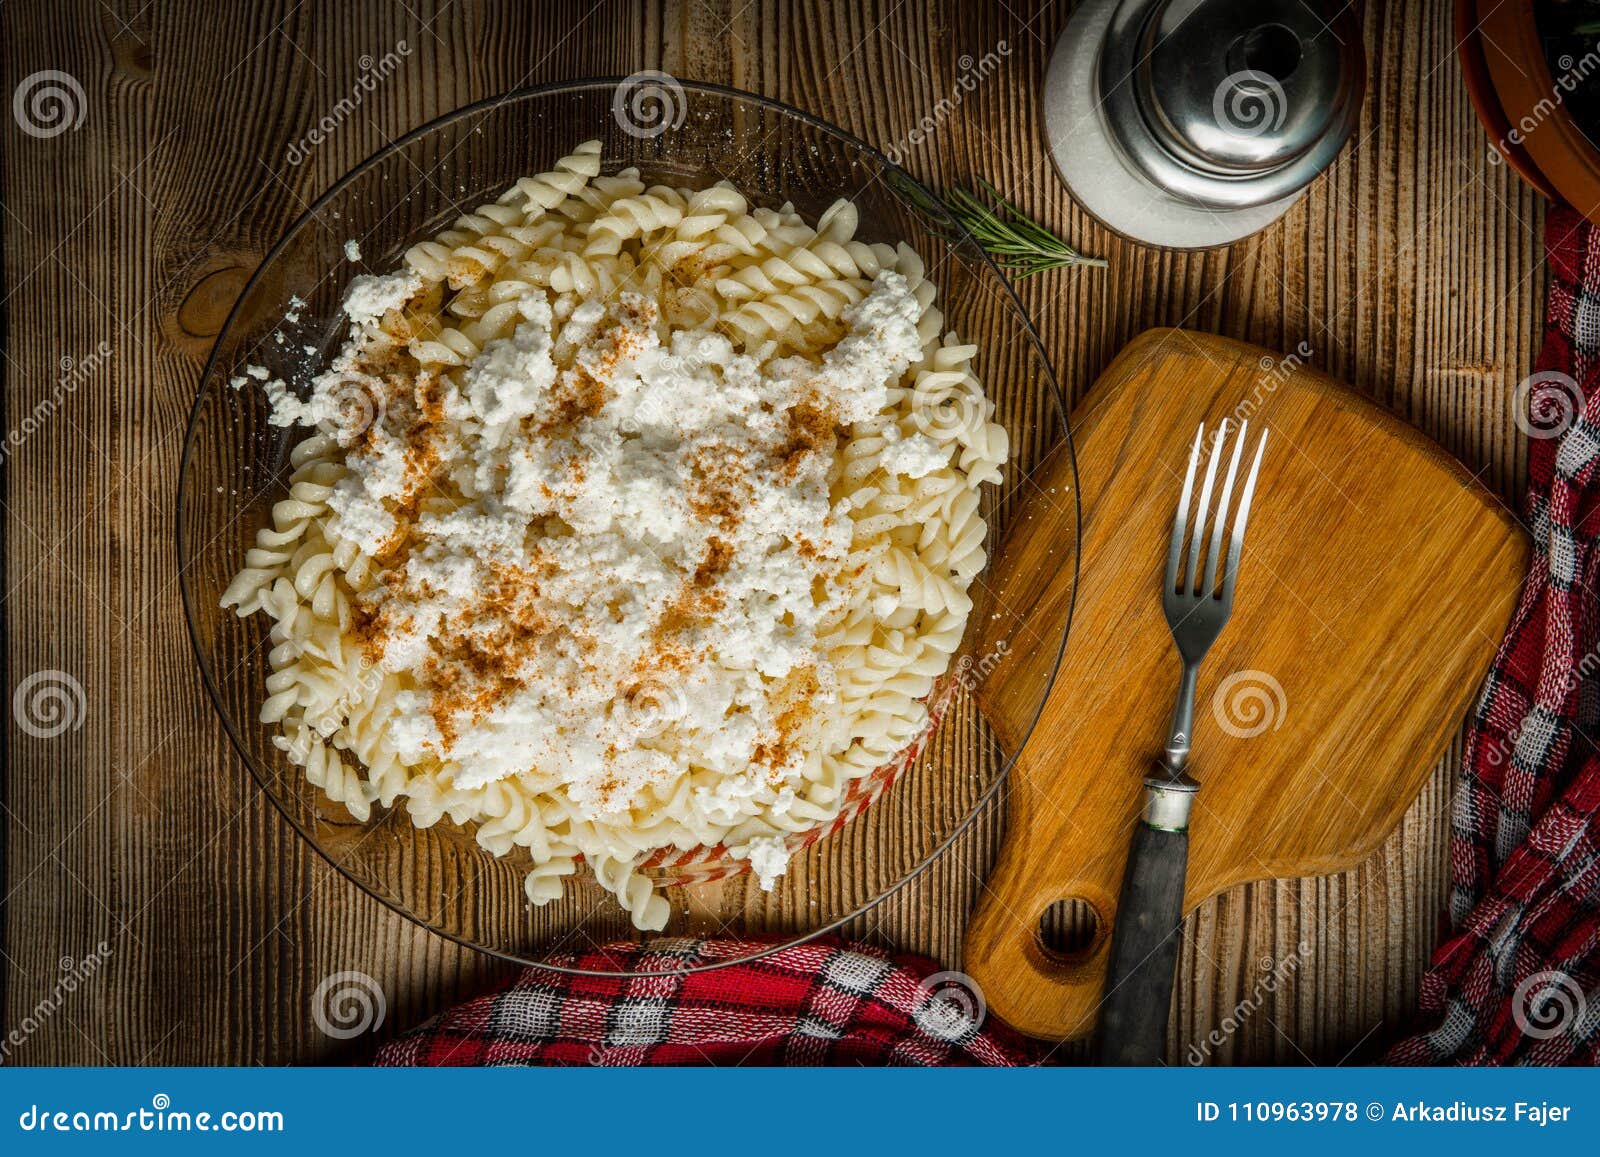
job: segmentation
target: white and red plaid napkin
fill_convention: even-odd
[[[1014,1066],[1034,1062],[1034,1046],[983,1012],[981,994],[959,974],[941,973],[926,957],[895,955],[825,937],[746,960],[770,942],[660,938],[647,944],[619,943],[551,959],[555,965],[617,975],[584,975],[538,967],[526,968],[505,988],[461,1005],[381,1048],[378,1065],[973,1065]],[[707,971],[682,971],[729,961],[741,961]],[[663,976],[626,976],[630,972],[677,973]]]
[[[1600,746],[1600,348],[1600,233],[1571,209],[1556,207],[1548,215],[1545,241],[1551,278],[1544,345],[1527,388],[1530,472],[1525,518],[1535,542],[1530,574],[1471,721],[1452,834],[1451,928],[1423,982],[1422,1013],[1436,1027],[1396,1044],[1388,1058],[1397,1063],[1530,1064],[1600,1064]]]

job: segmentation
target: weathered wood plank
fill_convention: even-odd
[[[911,172],[941,185],[984,175],[1081,246],[1112,258],[1112,275],[1050,275],[1023,283],[1023,296],[1074,399],[1132,335],[1154,324],[1183,324],[1285,349],[1307,341],[1314,364],[1350,381],[1429,432],[1514,503],[1526,468],[1508,399],[1531,362],[1542,307],[1541,204],[1501,166],[1491,166],[1454,63],[1448,4],[1368,4],[1364,23],[1372,75],[1356,147],[1276,227],[1227,251],[1189,256],[1149,252],[1110,236],[1070,204],[1040,144],[1039,78],[1069,10],[1065,3],[741,0],[526,4],[465,0],[321,7],[280,0],[231,8],[83,1],[2,9],[6,92],[40,69],[68,71],[84,90],[82,127],[44,140],[5,126],[5,429],[50,400],[65,356],[92,365],[101,341],[111,349],[4,465],[7,692],[35,671],[64,670],[83,687],[82,726],[50,740],[7,731],[4,951],[6,1026],[18,1026],[53,988],[62,961],[111,946],[107,966],[33,1030],[9,1061],[52,1062],[274,1063],[362,1057],[379,1037],[330,1041],[309,1016],[316,984],[341,969],[369,972],[388,996],[383,1036],[491,982],[503,968],[421,931],[346,885],[264,804],[226,743],[197,680],[175,588],[173,502],[183,423],[210,342],[249,271],[306,203],[382,143],[455,107],[527,83],[655,68],[781,97],[883,146],[898,145]],[[1370,1045],[1409,1008],[1443,897],[1451,757],[1378,858],[1338,878],[1237,888],[1193,916],[1182,960],[1174,1048],[1179,1059],[1231,1016],[1239,1026],[1210,1052],[1217,1061],[1333,1062]],[[959,965],[961,930],[1004,828],[994,806],[943,861],[850,930]],[[355,87],[364,54],[378,58],[407,42],[402,65],[297,166],[287,151]],[[1259,1000],[1260,959],[1290,960],[1303,940],[1310,950]],[[959,82],[992,52],[997,62],[969,92]],[[804,917],[763,908],[763,924]],[[937,117],[919,144],[908,134]]]

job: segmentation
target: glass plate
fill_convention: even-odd
[[[238,618],[218,600],[286,484],[289,448],[303,433],[271,427],[260,389],[229,389],[228,379],[253,362],[288,380],[301,380],[340,344],[339,303],[352,275],[396,268],[406,247],[498,195],[519,177],[545,171],[581,140],[601,138],[606,174],[633,165],[647,182],[699,188],[726,177],[757,206],[790,203],[811,223],[841,195],[857,203],[863,241],[908,242],[924,257],[949,329],[981,346],[974,367],[1010,436],[1012,457],[1001,485],[983,487],[992,558],[1031,470],[1068,434],[1058,386],[1036,335],[1004,278],[930,193],[874,150],[841,130],[783,104],[739,91],[657,77],[644,83],[606,79],[531,88],[461,109],[397,140],[351,172],[311,206],[269,253],[244,290],[215,345],[197,393],[184,450],[177,509],[182,593],[203,680],[226,729],[256,781],[297,831],[350,881],[409,919],[454,941],[512,961],[529,963],[639,936],[616,901],[581,871],[558,902],[530,907],[522,890],[526,860],[493,857],[449,821],[418,830],[399,804],[360,823],[322,797],[271,743],[273,730],[256,721],[265,694],[267,617]],[[917,876],[966,828],[1001,784],[1016,752],[1003,749],[976,709],[972,688],[995,658],[973,654],[979,625],[994,611],[981,576],[972,589],[976,605],[950,673],[929,698],[936,721],[915,751],[855,784],[840,821],[797,837],[792,866],[771,895],[719,848],[659,857],[650,870],[673,904],[665,936],[692,934],[779,934],[744,956],[718,960],[717,968],[829,931],[865,912]],[[1055,624],[1028,623],[1059,660],[1071,608]],[[1076,518],[1071,542],[1060,543],[1059,564],[1077,569]],[[292,295],[304,302],[293,325],[284,323]],[[342,250],[353,237],[363,257],[352,265]],[[1027,714],[1035,717],[1049,689],[1043,686]]]

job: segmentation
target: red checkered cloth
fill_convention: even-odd
[[[828,936],[710,971],[682,970],[748,957],[771,942],[679,939],[608,945],[593,952],[555,957],[552,964],[603,972],[666,972],[664,976],[584,975],[531,966],[501,990],[461,1005],[382,1047],[374,1063],[387,1066],[502,1065],[801,1065],[1012,1066],[1035,1063],[1034,1046],[984,1013],[981,995],[965,976],[944,972],[924,957],[888,954]]]
[[[1463,773],[1452,825],[1451,928],[1422,983],[1421,1010],[1433,1029],[1395,1045],[1388,1058],[1396,1063],[1527,1064],[1600,1064],[1600,824],[1600,571],[1600,233],[1571,210],[1553,207],[1546,223],[1546,249],[1551,276],[1545,338],[1536,370],[1514,398],[1529,433],[1530,482],[1525,516],[1535,542],[1531,572],[1470,724]]]

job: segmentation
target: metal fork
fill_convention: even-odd
[[[1145,779],[1145,806],[1133,839],[1116,917],[1097,1055],[1103,1064],[1156,1064],[1162,1057],[1182,921],[1190,810],[1199,785],[1188,773],[1199,664],[1230,618],[1247,523],[1267,437],[1263,431],[1228,526],[1230,510],[1248,436],[1248,421],[1240,422],[1220,495],[1212,506],[1219,465],[1229,449],[1229,422],[1225,419],[1218,429],[1189,533],[1190,509],[1206,435],[1203,423],[1193,444],[1169,546],[1163,589],[1163,609],[1183,665],[1179,693],[1162,759]]]

